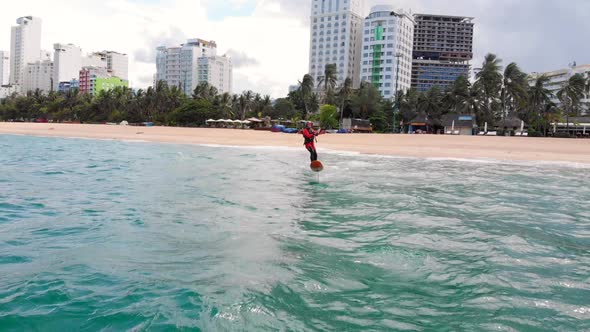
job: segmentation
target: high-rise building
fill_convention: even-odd
[[[408,91],[411,87],[412,56],[414,29],[414,20],[410,15],[402,11],[395,11],[391,6],[381,5],[372,8],[368,17],[364,20],[363,29],[363,42],[361,64],[361,81],[373,84],[381,93],[384,98],[395,98],[396,91]]]
[[[69,82],[73,79],[77,79],[79,77],[79,73],[82,66],[82,51],[80,47],[72,44],[64,44],[56,43],[54,46],[54,68],[53,83],[55,92],[59,90],[60,83]]]
[[[104,51],[100,53],[105,54],[107,63],[107,68],[111,75],[119,78],[123,80],[128,81],[128,55],[113,51]]]
[[[215,42],[198,39],[189,39],[187,42],[179,47],[173,47],[169,48],[162,46],[157,48],[156,64],[157,70],[157,81],[164,81],[170,86],[178,86],[185,94],[190,95],[199,83],[198,59],[204,57],[215,56],[217,51],[217,46]]]
[[[9,84],[10,62],[9,52],[5,51],[0,51],[0,86]]]
[[[205,82],[217,89],[219,93],[232,93],[232,84],[233,72],[231,58],[225,56],[205,56],[198,59],[198,83]]]
[[[550,80],[544,87],[552,93],[551,101],[561,108],[561,102],[557,97],[558,91],[562,89],[571,77],[577,74],[581,75],[586,79],[590,78],[590,64],[582,65],[578,65],[574,63],[567,68],[557,70],[548,72],[536,72],[529,74],[528,81],[531,86],[535,85],[537,79],[544,75]],[[581,114],[590,114],[590,94],[586,91],[583,98],[580,100],[581,110]]]
[[[26,66],[30,63],[33,63],[40,60],[41,46],[41,19],[30,16],[17,18],[17,26],[13,26],[11,30],[11,48],[10,52],[11,56],[10,75],[10,79],[9,80],[11,84],[23,84]]]
[[[309,69],[309,73],[317,84],[322,80],[326,64],[335,64],[338,84],[342,84],[346,78],[352,78],[354,87],[360,86],[360,64],[362,41],[362,0],[312,0],[311,15]]]
[[[92,67],[103,68],[107,69],[108,65],[107,60],[107,58],[105,54],[99,52],[95,52],[82,57],[82,61],[81,63],[82,67]]]
[[[22,85],[22,93],[26,93],[30,91],[34,91],[39,90],[46,93],[52,90],[52,79],[54,74],[53,67],[53,62],[48,60],[38,61],[31,63],[27,64],[25,68],[24,79]]]
[[[474,18],[468,17],[421,14],[414,15],[415,22],[413,48],[412,79],[412,87],[420,91],[427,91],[434,86],[438,86],[444,89],[451,85],[460,75],[469,76],[470,62],[473,57],[473,48]]]

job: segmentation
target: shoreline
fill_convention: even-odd
[[[371,155],[423,158],[435,161],[437,159],[454,159],[470,161],[538,161],[557,164],[564,163],[574,163],[590,165],[590,140],[577,139],[510,137],[453,136],[439,135],[346,134],[326,134],[318,137],[317,151],[321,154],[323,149],[333,152],[348,152]],[[168,127],[139,127],[77,124],[37,123],[16,123],[0,122],[0,134],[9,134],[33,136],[119,140],[146,142],[250,147],[279,147],[300,148],[304,151],[300,135],[248,130],[230,129]]]

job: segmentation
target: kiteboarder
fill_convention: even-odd
[[[309,121],[308,123],[307,121],[306,127],[302,132],[302,133],[304,137],[304,145],[306,149],[310,152],[310,156],[311,162],[317,161],[318,159],[317,152],[314,144],[317,136],[319,135],[319,132],[315,131],[313,128],[313,122]]]

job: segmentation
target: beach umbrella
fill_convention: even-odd
[[[485,122],[484,129],[484,133],[487,133],[488,131],[488,124],[489,123]]]

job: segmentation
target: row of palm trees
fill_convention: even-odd
[[[116,122],[124,120],[131,122],[154,122],[165,125],[169,123],[168,116],[177,109],[199,111],[194,101],[203,101],[198,104],[202,111],[214,117],[221,118],[244,119],[249,116],[256,116],[273,113],[273,104],[269,95],[263,96],[248,90],[240,94],[219,93],[216,88],[206,83],[202,83],[195,88],[191,97],[186,96],[177,86],[169,86],[164,82],[158,82],[155,87],[135,91],[126,87],[118,87],[114,89],[102,91],[94,97],[86,93],[82,93],[75,89],[67,92],[51,92],[45,95],[39,91],[31,92],[24,96],[13,95],[0,102],[0,120],[12,120],[31,121],[41,118],[59,121],[74,121],[98,123],[109,122]]]
[[[543,76],[537,77],[535,83],[529,85],[529,77],[513,62],[502,68],[502,60],[493,54],[488,54],[473,83],[462,75],[448,88],[444,90],[436,86],[424,93],[413,90],[398,92],[393,100],[382,98],[376,87],[364,81],[359,88],[353,88],[352,80],[348,77],[339,87],[335,64],[326,65],[323,77],[316,83],[311,75],[304,75],[297,90],[290,92],[288,96],[274,100],[248,90],[240,94],[219,93],[216,88],[205,83],[198,85],[191,96],[186,96],[178,87],[159,82],[153,87],[136,91],[122,87],[100,93],[94,97],[76,90],[43,94],[38,91],[24,96],[12,96],[0,101],[0,120],[32,120],[40,118],[50,118],[56,121],[111,122],[126,120],[130,122],[155,122],[161,124],[198,125],[205,116],[220,118],[244,119],[251,116],[289,119],[293,120],[319,118],[318,112],[322,103],[338,107],[338,121],[345,117],[369,119],[376,131],[389,131],[393,129],[394,109],[399,109],[398,120],[408,123],[419,114],[424,114],[436,122],[448,113],[475,114],[481,126],[486,122],[491,126],[507,118],[516,117],[525,121],[533,130],[545,134],[551,122],[566,116],[580,115],[584,109],[582,101],[590,91],[590,79],[580,75],[573,75],[554,96],[548,88],[550,78]],[[171,113],[175,113],[174,122],[170,118]],[[561,100],[558,106],[554,103],[555,99]]]
[[[590,93],[590,78],[579,74],[573,75],[554,95],[548,87],[551,78],[544,76],[539,76],[529,85],[529,74],[524,73],[515,62],[503,67],[502,60],[494,54],[487,54],[473,82],[464,76],[458,77],[454,84],[444,90],[436,86],[424,93],[413,90],[398,92],[394,100],[398,105],[401,118],[407,124],[420,113],[439,123],[443,115],[450,113],[476,115],[481,127],[485,123],[493,126],[506,119],[515,118],[521,119],[531,126],[531,130],[543,135],[547,133],[550,123],[568,116],[580,116],[585,110],[582,100]],[[360,89],[352,89],[352,80],[346,79],[341,86],[337,86],[336,65],[326,65],[323,76],[315,87],[310,75],[305,75],[298,91],[306,101],[320,100],[325,104],[332,104],[339,108],[340,117],[349,114],[367,119],[382,118],[384,126],[378,129],[385,131],[390,129],[393,106],[388,100],[384,100],[370,83],[361,83]],[[559,104],[554,103],[555,98],[559,100]]]

